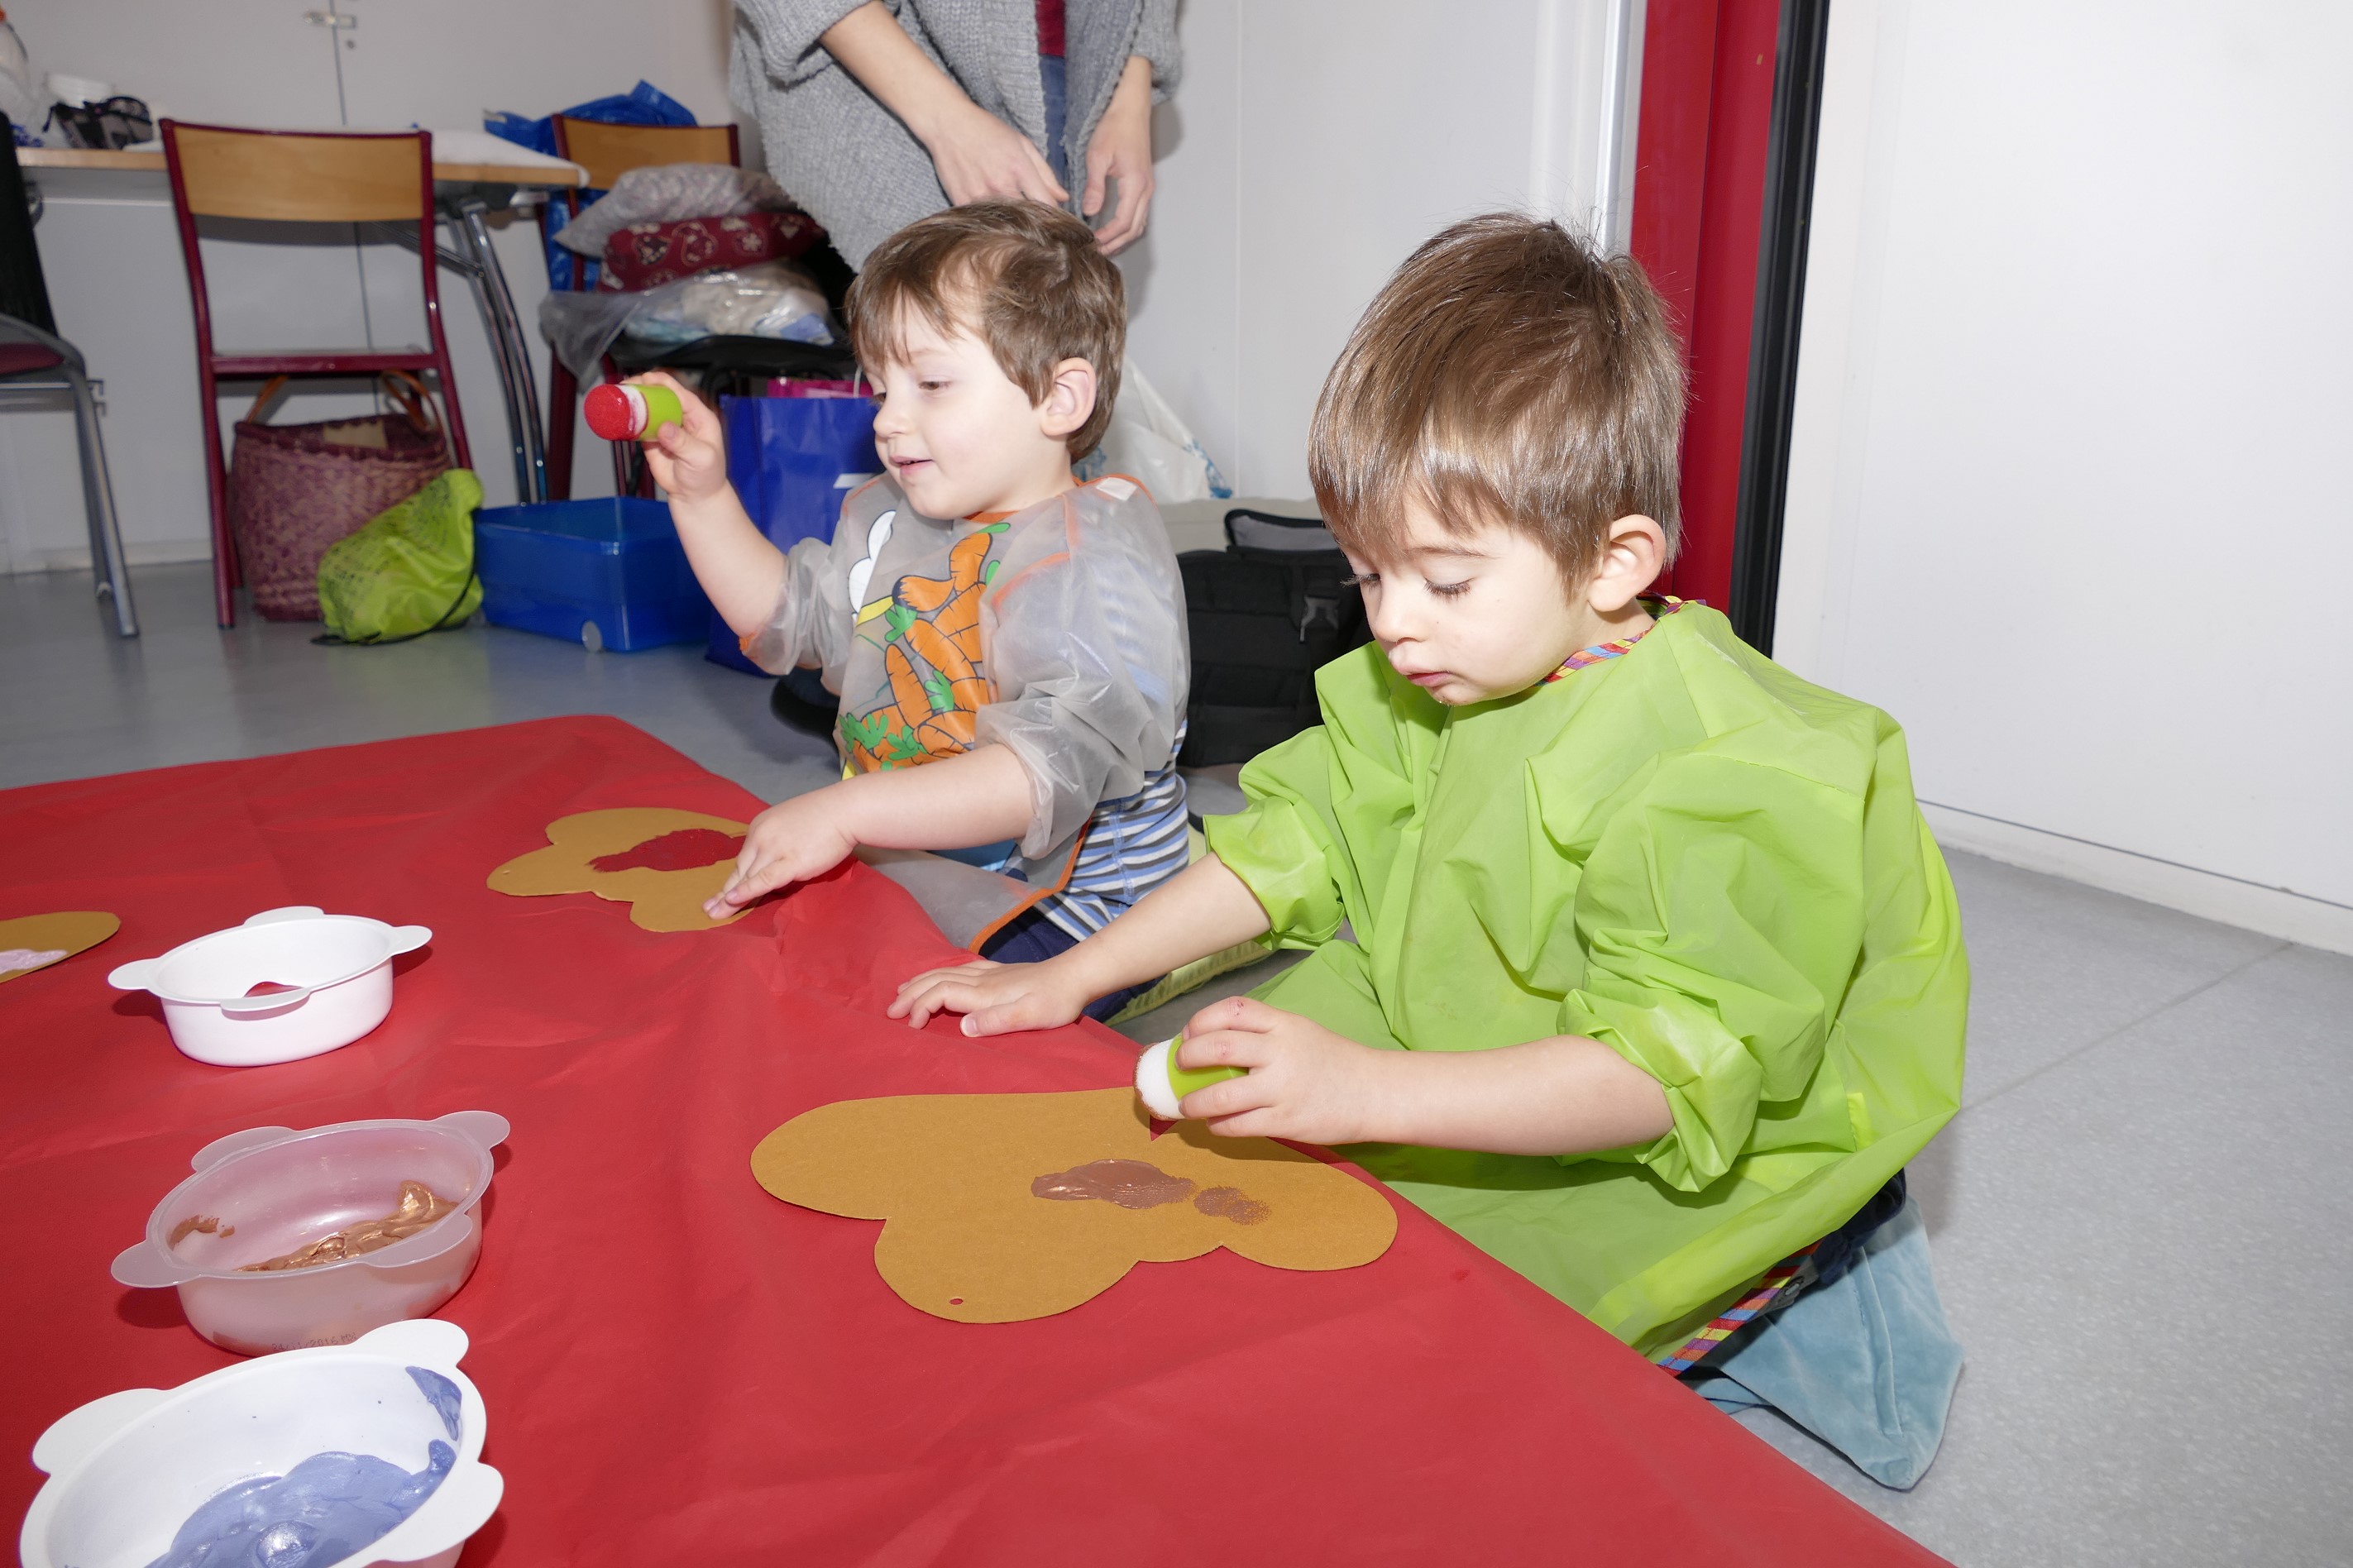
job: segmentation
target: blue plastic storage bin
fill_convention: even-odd
[[[705,640],[712,609],[692,574],[664,503],[632,497],[489,508],[475,514],[476,566],[483,586],[483,610],[490,623],[621,652]]]

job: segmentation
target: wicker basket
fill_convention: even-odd
[[[399,413],[301,426],[275,426],[264,423],[265,410],[287,379],[280,376],[266,384],[244,420],[237,424],[227,489],[231,531],[255,609],[263,617],[280,620],[319,619],[317,573],[324,551],[452,466],[448,445],[423,383],[404,372],[383,376],[384,391],[402,407]]]

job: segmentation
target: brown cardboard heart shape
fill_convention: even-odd
[[[121,928],[118,916],[101,911],[64,911],[0,920],[0,984],[64,961],[109,939]]]
[[[547,826],[548,846],[504,863],[491,873],[487,885],[494,890],[519,897],[587,892],[630,906],[630,919],[641,929],[657,931],[708,931],[740,917],[744,910],[714,921],[701,907],[725,884],[747,826],[742,822],[660,806],[593,810],[561,817]],[[717,841],[723,837],[736,842],[723,847]]]
[[[874,1247],[877,1270],[904,1301],[935,1316],[971,1323],[1048,1317],[1082,1304],[1117,1282],[1138,1262],[1176,1262],[1222,1247],[1274,1268],[1324,1271],[1371,1263],[1390,1246],[1397,1215],[1383,1190],[1336,1167],[1264,1138],[1219,1138],[1199,1122],[1181,1122],[1158,1138],[1132,1088],[1066,1093],[914,1096],[839,1102],[808,1111],[773,1131],[753,1152],[752,1169],[760,1184],[777,1198],[822,1212],[886,1222]]]

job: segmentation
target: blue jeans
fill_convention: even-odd
[[[1018,916],[984,944],[981,956],[1001,963],[1037,963],[1050,958],[1076,945],[1078,941],[1033,909]],[[1087,1016],[1106,1024],[1126,1003],[1158,983],[1156,979],[1108,994],[1087,1005],[1083,1011]]]
[[[1071,179],[1066,168],[1067,93],[1067,65],[1064,57],[1040,55],[1039,63],[1041,84],[1044,93],[1047,150],[1046,156],[1050,167],[1066,188],[1071,188]]]

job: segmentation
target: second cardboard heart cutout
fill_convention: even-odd
[[[121,926],[117,916],[104,911],[62,911],[0,921],[0,982],[5,982],[61,962],[113,936]]]
[[[669,932],[709,930],[741,917],[742,910],[714,921],[701,907],[725,884],[748,828],[743,822],[658,806],[595,810],[558,818],[545,829],[549,846],[504,863],[491,873],[488,884],[493,890],[521,897],[586,892],[629,905],[631,921],[645,930]]]
[[[1157,1139],[1133,1089],[1124,1088],[1070,1093],[914,1096],[838,1102],[807,1112],[771,1132],[753,1152],[753,1174],[772,1195],[820,1212],[886,1222],[874,1249],[877,1270],[901,1299],[930,1314],[964,1322],[1002,1322],[1045,1317],[1079,1306],[1118,1282],[1136,1263],[1188,1260],[1221,1247],[1259,1263],[1292,1270],[1333,1270],[1373,1262],[1394,1240],[1397,1215],[1384,1192],[1342,1170],[1267,1139],[1218,1137],[1198,1122],[1182,1122]]]

